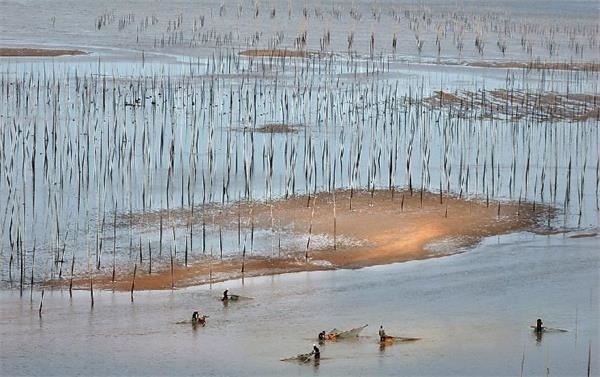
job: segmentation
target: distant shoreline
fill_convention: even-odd
[[[187,267],[179,260],[172,266],[155,266],[150,274],[147,263],[137,266],[134,280],[134,266],[116,275],[113,283],[108,265],[105,271],[92,270],[89,276],[79,276],[73,282],[73,288],[90,289],[90,282],[95,289],[124,291],[133,290],[159,290],[200,285],[235,279],[304,271],[349,269],[443,256],[456,253],[473,246],[486,237],[520,231],[540,231],[539,221],[555,214],[551,208],[525,203],[469,200],[431,193],[380,190],[372,193],[343,191],[335,193],[335,213],[333,193],[322,193],[312,197],[302,196],[265,203],[245,203],[211,214],[211,221],[221,224],[229,224],[239,216],[246,229],[252,221],[254,229],[267,229],[275,221],[287,230],[281,236],[300,235],[309,241],[310,236],[321,235],[330,240],[338,239],[335,247],[328,245],[312,249],[285,250],[280,256],[251,256],[222,259],[206,256],[190,260]],[[156,221],[157,214],[141,215],[132,221]],[[69,286],[70,280],[65,279],[46,283],[51,286]],[[442,245],[445,250],[434,250]],[[247,233],[249,228],[241,231]]]

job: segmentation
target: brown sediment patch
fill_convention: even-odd
[[[63,49],[52,49],[30,48],[4,48],[0,47],[0,57],[52,57],[68,55],[83,55],[87,53],[79,50]]]
[[[436,91],[434,96],[429,97],[424,99],[424,102],[433,106],[442,107],[448,104],[454,104],[452,105],[460,104],[461,99],[458,95],[450,93],[443,91]]]
[[[281,123],[269,123],[262,126],[254,128],[250,128],[246,127],[245,130],[247,131],[249,130],[254,132],[265,133],[271,133],[275,134],[280,133],[296,133],[301,126],[299,125],[293,125]]]
[[[493,90],[471,91],[457,91],[453,93],[437,91],[431,96],[423,99],[423,103],[430,108],[444,109],[450,112],[454,116],[461,118],[470,118],[474,117],[517,120],[527,117],[537,120],[550,121],[558,121],[562,120],[573,121],[600,120],[600,96],[594,94],[572,93],[564,94],[552,92],[532,92],[517,90],[497,89]]]
[[[304,50],[298,50],[276,49],[252,49],[248,50],[243,50],[238,53],[243,56],[254,57],[279,57],[283,58],[287,57],[300,58],[312,57],[315,53]]]
[[[256,229],[271,229],[275,223],[284,236],[300,235],[308,241],[309,236],[324,235],[333,242],[315,249],[302,247],[287,251],[280,256],[236,258],[223,260],[205,257],[195,260],[186,267],[177,261],[171,272],[170,266],[163,266],[149,274],[138,268],[135,283],[135,290],[165,289],[195,285],[243,277],[270,275],[290,272],[363,267],[439,256],[460,251],[475,244],[485,237],[512,232],[537,229],[540,219],[555,215],[553,209],[521,203],[488,203],[426,193],[393,192],[385,190],[372,192],[340,192],[320,194],[310,197],[297,197],[265,203],[240,203],[227,207],[204,209],[210,212],[210,220],[227,227],[242,224],[246,232],[250,225]],[[119,274],[113,283],[111,276],[97,273],[93,278],[94,287],[102,289],[127,290],[131,288],[133,272]],[[138,214],[127,220],[134,222],[156,222],[160,214]],[[452,251],[440,253],[431,250],[431,245],[443,242],[450,239]],[[84,289],[89,288],[89,276],[74,281],[74,286]],[[171,213],[171,217],[190,218],[189,210]],[[50,282],[53,286],[65,282]]]
[[[519,62],[515,61],[501,62],[496,61],[494,62],[471,62],[466,64],[469,66],[487,68],[517,68],[537,70],[562,70],[575,71],[600,72],[600,63],[592,62],[583,62],[579,63],[567,62]]]

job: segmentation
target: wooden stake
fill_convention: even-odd
[[[135,280],[137,269],[137,264],[134,265],[134,270],[133,277],[132,281],[130,295],[131,293],[131,302],[135,301],[134,300],[134,296],[133,295],[135,284]]]

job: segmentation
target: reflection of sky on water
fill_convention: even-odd
[[[66,292],[45,291],[42,320],[38,316],[40,293],[34,293],[33,301],[18,298],[18,292],[3,292],[0,301],[0,341],[3,372],[13,375],[17,370],[30,375],[72,375],[77,373],[126,375],[153,374],[184,375],[285,375],[303,373],[313,366],[278,361],[283,358],[310,351],[318,332],[335,327],[345,329],[368,323],[359,340],[324,344],[321,348],[323,358],[316,373],[320,375],[355,375],[357,371],[379,375],[519,375],[524,352],[524,375],[543,375],[548,367],[554,375],[585,374],[589,342],[593,350],[598,341],[598,294],[599,280],[598,237],[572,239],[562,235],[538,236],[524,233],[491,238],[471,252],[435,259],[360,269],[259,277],[173,291],[135,292],[133,304],[128,293],[95,292],[95,305],[91,310],[89,292],[75,292],[73,301]],[[379,350],[376,334],[381,323],[389,334],[423,338],[415,342],[394,344]],[[529,327],[539,317],[543,318],[545,325],[568,329],[568,333],[547,333],[539,343]],[[190,324],[176,324],[188,319],[194,309],[209,315],[206,327],[194,330]],[[224,306],[219,298],[226,287],[230,293],[253,297]],[[22,357],[35,348],[35,355]]]

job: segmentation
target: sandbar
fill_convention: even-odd
[[[211,212],[211,221],[226,224],[241,222],[246,229],[251,222],[253,229],[267,229],[276,223],[289,234],[300,234],[306,238],[307,245],[296,250],[289,250],[280,256],[239,256],[227,258],[205,257],[190,261],[186,267],[181,261],[175,261],[172,266],[157,266],[149,274],[143,265],[137,268],[134,279],[134,267],[116,275],[113,282],[112,274],[94,270],[87,276],[80,276],[73,280],[73,287],[83,289],[110,289],[120,291],[172,289],[242,278],[305,271],[349,269],[443,256],[466,251],[486,237],[522,231],[543,232],[544,222],[554,216],[553,208],[522,202],[490,202],[475,198],[466,199],[437,193],[384,190],[370,191],[353,191],[349,190],[317,194],[312,196],[298,196],[267,202],[242,202]],[[309,237],[321,234],[333,242],[317,248],[310,246]],[[157,214],[144,215],[143,221],[157,221]],[[52,286],[70,284],[67,280],[47,282]],[[179,210],[178,216],[186,215],[186,210]]]
[[[54,57],[68,55],[72,56],[77,55],[83,55],[87,53],[79,50],[67,49],[51,49],[39,48],[7,47],[0,47],[0,57]]]

